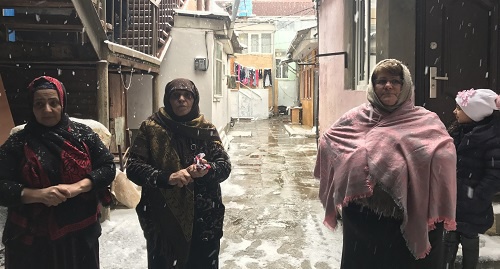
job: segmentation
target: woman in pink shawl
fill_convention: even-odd
[[[411,75],[407,67],[397,60],[389,59],[378,63],[373,72],[367,94],[368,102],[348,111],[321,136],[314,175],[321,180],[319,196],[325,208],[325,225],[333,229],[337,224],[337,216],[341,214],[343,226],[343,248],[341,269],[382,268],[438,268],[442,261],[442,244],[443,230],[454,230],[456,226],[455,219],[456,193],[456,151],[451,138],[437,115],[421,107],[414,106],[412,101],[413,87]]]

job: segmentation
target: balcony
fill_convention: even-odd
[[[169,34],[173,24],[173,17],[174,9],[182,8],[183,0],[29,0],[1,0],[0,5],[2,12],[0,18],[0,65],[73,63],[75,65],[85,65],[105,60],[112,64],[150,71],[158,71],[162,56],[168,46]]]

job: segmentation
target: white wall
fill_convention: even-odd
[[[299,99],[298,84],[297,86],[298,81],[296,80],[276,79],[280,81],[278,81],[278,105],[281,106],[298,106]]]
[[[214,101],[213,94],[213,86],[215,66],[214,57],[214,35],[211,30],[184,28],[173,28],[171,33],[172,37],[172,41],[163,61],[160,68],[161,72],[158,78],[159,88],[160,88],[158,102],[160,102],[159,106],[163,106],[162,102],[164,93],[164,88],[167,83],[173,79],[181,77],[192,80],[198,88],[200,95],[200,110],[203,115],[217,127],[219,131],[229,123],[230,118],[229,113],[228,92],[225,79],[223,83],[222,97]],[[199,57],[206,57],[209,63],[209,67],[207,71],[202,71],[194,70],[194,59]],[[223,55],[223,61],[226,65],[226,73],[228,72],[227,59],[227,55]]]
[[[161,64],[159,78],[158,76],[159,92],[158,105],[163,107],[163,98],[165,85],[170,81],[176,78],[186,78],[192,80],[198,89],[200,94],[200,110],[209,120],[211,117],[212,92],[213,84],[213,73],[212,69],[213,65],[213,33],[208,30],[206,41],[205,40],[205,30],[181,28],[182,29],[175,28],[171,30],[172,37],[172,41]],[[202,71],[194,70],[194,59],[199,57],[204,57],[208,59],[209,67],[207,71]]]
[[[138,129],[142,121],[149,117],[153,112],[152,98],[153,90],[153,82],[153,76],[146,74],[136,74],[132,76],[132,78],[130,87],[127,91],[127,127],[131,129]],[[131,76],[127,75],[125,81],[129,81],[130,77]]]
[[[267,119],[269,116],[268,106],[269,98],[269,89],[254,89],[250,90],[241,88],[240,90],[234,90],[230,92],[231,104],[230,109],[231,117],[236,118],[244,118],[263,119]]]

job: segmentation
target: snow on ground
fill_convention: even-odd
[[[500,236],[496,236],[480,235],[480,253],[481,261],[500,261]]]
[[[243,238],[230,235],[226,232],[221,242],[220,265],[221,269],[234,269],[267,268],[271,269],[292,268],[304,268],[333,269],[340,268],[340,262],[342,246],[342,232],[341,228],[335,231],[328,230],[322,223],[324,213],[321,204],[317,201],[308,202],[304,201],[308,212],[307,217],[299,222],[303,227],[297,228],[304,231],[301,239],[297,237],[292,229],[288,233],[262,238],[257,234],[260,230],[254,227],[242,227],[256,232],[248,234]],[[246,212],[245,210],[260,202],[256,199],[254,203],[245,204],[234,202],[231,197],[242,197],[246,192],[242,187],[228,180],[221,184],[227,212],[226,219],[230,219],[231,215],[238,211]],[[256,225],[260,225],[268,230],[273,229],[277,231],[286,230],[287,223],[282,220],[269,218],[272,210],[279,210],[284,205],[278,206],[272,204],[262,210],[259,215],[254,216]],[[304,240],[303,244],[295,244],[300,240]],[[253,241],[247,238],[254,238]]]
[[[333,233],[322,224],[322,212],[312,209],[305,222],[304,230],[307,244],[298,249],[283,251],[281,246],[294,239],[292,234],[265,240],[248,240],[244,239],[234,240],[222,239],[221,245],[226,246],[220,254],[220,269],[238,269],[255,268],[282,269],[274,265],[284,259],[295,268],[305,268],[332,269],[339,268],[342,244],[341,228]],[[111,220],[107,220],[102,224],[103,230],[100,240],[100,249],[101,269],[142,269],[147,268],[146,244],[134,209],[116,209],[111,211]],[[228,197],[241,195],[245,192],[241,187],[227,181],[222,184],[223,196]],[[226,210],[243,210],[247,205],[231,202],[226,202]],[[267,220],[269,225],[280,228],[283,223],[276,220]],[[245,254],[247,249],[257,244],[256,250],[265,255],[254,256],[255,251],[251,251]],[[265,218],[267,212],[262,212],[260,218]],[[307,260],[310,265],[304,265]],[[229,259],[233,262],[226,263]]]
[[[265,266],[284,258],[290,260],[290,264],[296,264],[299,269],[304,258],[309,259],[311,267],[302,268],[339,268],[342,244],[341,228],[335,231],[328,230],[321,222],[322,218],[321,214],[312,214],[307,217],[305,230],[308,243],[300,250],[302,259],[279,251],[280,242],[286,242],[291,237],[273,238],[260,242],[258,249],[265,253],[264,257],[255,258],[250,255],[239,255],[236,263],[225,264],[227,260],[234,260],[236,254],[243,252],[256,242],[243,239],[237,241],[222,239],[223,244],[228,245],[220,255],[220,261],[221,269],[238,269],[255,268],[280,269]],[[100,246],[101,268],[106,269],[143,269],[147,267],[146,244],[134,209],[116,209],[111,211],[111,220],[103,222],[103,233],[100,239]],[[494,236],[480,235],[480,255],[482,261],[491,260],[500,261],[500,236]],[[242,192],[237,185],[232,185],[226,182],[222,184],[226,196],[238,195]],[[232,202],[227,202],[225,208],[239,210],[247,206]],[[458,254],[462,255],[460,249]]]
[[[138,221],[135,209],[116,209],[111,211],[111,215],[110,219],[102,223],[102,234],[99,240],[100,244],[100,260],[102,269],[142,269],[147,268],[146,242],[143,236],[141,228]]]

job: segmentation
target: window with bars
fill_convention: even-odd
[[[376,63],[376,10],[377,0],[355,0],[354,19],[355,25],[354,40],[353,45],[354,43],[354,69],[355,89],[365,89],[370,82],[370,73],[375,65]]]

